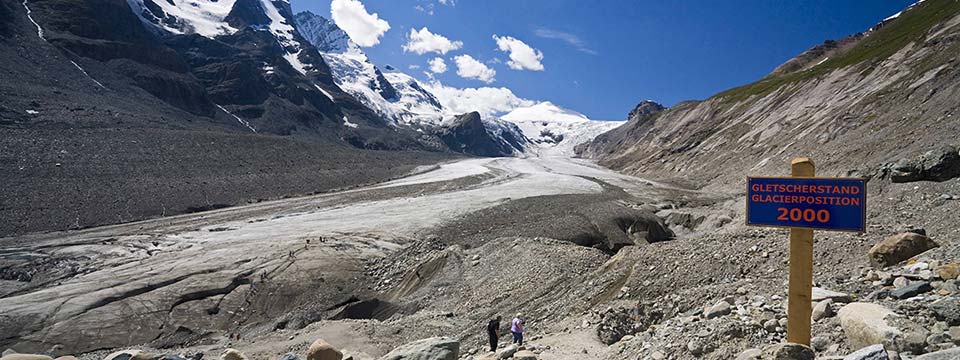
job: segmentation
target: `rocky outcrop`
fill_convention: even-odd
[[[941,182],[960,176],[960,155],[956,146],[945,145],[937,149],[929,151],[915,159],[909,160],[902,160],[894,165],[890,171],[890,180],[896,183],[901,183],[917,181],[936,181]]]
[[[651,100],[646,100],[641,102],[633,109],[628,113],[627,119],[628,121],[637,119],[641,118],[645,118],[649,116],[659,112],[665,109],[663,105]]]
[[[434,337],[415,341],[404,345],[395,349],[378,360],[458,360],[459,354],[460,342],[454,339],[446,337]]]
[[[624,336],[634,334],[638,329],[634,328],[635,322],[633,317],[626,308],[617,310],[610,309],[602,314],[600,321],[597,325],[595,330],[597,335],[601,342],[607,345],[611,345],[621,340]]]
[[[456,117],[437,131],[437,136],[453,151],[481,156],[510,156],[517,152],[522,151],[521,139],[512,138],[505,140],[490,133],[478,112],[471,112]]]
[[[875,245],[869,250],[868,254],[871,264],[877,267],[885,267],[897,264],[921,253],[939,246],[927,236],[912,232],[906,232],[890,236]]]

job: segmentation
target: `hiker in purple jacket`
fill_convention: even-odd
[[[517,344],[518,346],[522,346],[523,340],[523,334],[525,321],[522,318],[522,313],[518,313],[512,321],[511,326],[511,333],[513,337],[513,343]]]

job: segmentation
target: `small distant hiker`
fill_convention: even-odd
[[[523,334],[525,321],[522,318],[522,313],[518,313],[512,321],[511,326],[511,333],[513,337],[513,342],[519,346],[523,346]]]
[[[495,352],[497,348],[498,340],[500,336],[500,322],[502,317],[498,315],[495,319],[490,320],[487,326],[487,332],[489,337],[490,349],[491,352]]]

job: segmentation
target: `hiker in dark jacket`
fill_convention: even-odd
[[[500,326],[501,316],[498,316],[494,319],[489,321],[487,327],[488,337],[489,335],[490,351],[495,352],[497,347],[498,341],[500,334]]]

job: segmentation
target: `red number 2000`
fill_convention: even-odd
[[[820,210],[791,208],[791,209],[781,207],[777,209],[780,214],[777,218],[777,220],[786,221],[800,221],[826,223],[830,221],[830,214],[828,210],[822,209]]]

